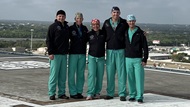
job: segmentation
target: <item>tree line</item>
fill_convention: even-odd
[[[30,49],[30,47],[31,41],[29,40],[24,40],[10,41],[0,40],[0,48],[5,48],[20,47],[25,47],[26,49]],[[36,49],[40,47],[46,47],[46,45],[45,41],[37,40],[39,41],[33,41],[32,43],[33,49]]]
[[[160,46],[179,46],[180,44],[184,44],[189,45],[190,39],[190,26],[188,25],[169,25],[149,24],[138,24],[142,29],[143,30],[147,32],[147,36],[146,36],[148,41],[148,45],[155,45],[151,42],[154,40],[160,40]],[[43,39],[46,38],[48,28],[51,23],[52,22],[41,23],[43,22],[26,22],[28,21],[22,22],[9,22],[11,21],[4,22],[0,21],[0,38],[25,38],[30,39],[31,37],[31,29],[34,29],[33,34],[33,38],[39,38]],[[19,46],[28,48],[30,43],[30,41],[29,40],[19,41],[13,42],[15,41],[5,41],[1,40],[0,43],[0,48],[16,46],[21,47]],[[34,41],[33,43],[35,48],[43,46],[45,46],[45,41]],[[90,31],[91,29],[90,24],[91,23],[87,22],[82,23],[87,26]],[[70,25],[74,23],[69,23]]]

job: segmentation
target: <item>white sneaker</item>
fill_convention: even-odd
[[[92,100],[93,99],[92,96],[88,96],[87,95],[86,100]]]
[[[96,99],[100,99],[100,94],[95,94],[94,97]]]

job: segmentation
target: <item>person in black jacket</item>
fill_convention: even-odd
[[[118,82],[118,94],[120,98],[120,101],[126,101],[126,80],[125,63],[124,65],[125,59],[125,31],[128,27],[126,20],[122,19],[120,16],[120,9],[117,7],[113,7],[111,11],[112,17],[108,19],[104,22],[102,30],[105,32],[106,38],[106,49],[107,47],[106,56],[106,61],[107,79],[107,96],[103,99],[110,100],[108,99],[113,99],[115,90],[115,76],[117,70]]]
[[[86,56],[87,38],[87,34],[88,30],[87,27],[82,24],[83,18],[83,14],[79,12],[75,14],[75,21],[73,25],[71,26],[70,27],[70,43],[69,56],[69,60],[68,77],[68,81],[70,97],[76,99],[78,99],[83,98],[82,92],[83,94],[84,78],[85,80],[84,74],[86,63]]]
[[[104,72],[105,56],[105,36],[102,30],[100,30],[100,21],[97,19],[93,19],[91,22],[92,29],[88,34],[89,45],[88,58],[88,85],[87,96],[86,100],[92,100],[94,98],[100,98],[100,93],[102,89],[102,84]]]
[[[69,45],[69,28],[66,21],[65,22],[66,16],[66,15],[65,11],[61,10],[59,10],[56,15],[56,19],[54,23],[50,25],[48,31],[46,40],[48,55],[49,53],[50,71],[48,86],[50,99],[51,100],[55,100],[56,85],[58,82],[58,97],[62,99],[68,99],[70,98],[65,95],[66,80],[67,66],[67,57]]]
[[[143,103],[144,84],[144,66],[146,65],[148,57],[148,48],[147,43],[146,36],[144,36],[144,31],[143,31],[138,27],[135,25],[136,19],[134,15],[128,15],[127,18],[127,22],[129,26],[129,29],[126,30],[125,35],[125,59],[127,75],[128,84],[129,92],[129,97],[130,97],[129,101],[133,101],[137,100],[139,103]]]

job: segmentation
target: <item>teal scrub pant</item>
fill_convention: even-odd
[[[69,57],[69,61],[68,76],[68,81],[69,91],[70,95],[76,95],[78,93],[82,94],[83,93],[83,89],[85,78],[84,74],[86,63],[86,55],[82,54],[70,54]]]
[[[121,50],[107,50],[106,58],[107,80],[107,94],[108,96],[112,96],[112,97],[114,96],[115,88],[115,77],[116,71],[117,69],[118,83],[118,95],[121,96],[126,96],[126,77],[125,64],[124,49],[119,49]]]
[[[87,96],[92,96],[96,94],[99,94],[101,92],[102,88],[102,83],[103,79],[104,71],[105,57],[99,57],[101,58],[91,56],[90,54],[88,57],[88,85]]]
[[[125,58],[126,67],[127,75],[128,83],[129,93],[129,97],[132,98],[136,98],[137,100],[139,99],[143,99],[144,87],[144,68],[141,64],[142,60],[141,58]]]
[[[50,72],[48,84],[48,88],[49,92],[48,91],[49,96],[55,95],[56,91],[56,85],[58,82],[58,96],[60,96],[64,94],[65,94],[66,82],[67,65],[67,55],[54,55],[54,59],[53,60],[49,60],[50,64]]]

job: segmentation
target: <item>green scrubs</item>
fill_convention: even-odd
[[[64,94],[65,94],[66,81],[67,65],[67,55],[54,55],[54,59],[52,60],[50,60],[50,73],[48,85],[49,92],[49,96],[55,95],[56,89],[56,85],[58,82],[58,96],[60,96]]]
[[[86,55],[82,54],[70,54],[69,57],[69,62],[68,75],[68,79],[69,91],[70,95],[76,95],[78,93],[82,94],[83,90],[84,82],[85,81],[84,74],[86,63]]]
[[[124,49],[119,49],[121,50],[107,50],[106,55],[106,60],[107,76],[107,95],[112,97],[114,96],[115,88],[115,76],[117,70],[118,82],[118,95],[121,96],[126,96],[126,79],[125,64],[124,64],[125,62]]]
[[[130,98],[136,98],[137,100],[139,99],[143,99],[144,87],[144,68],[141,64],[142,60],[141,58],[127,58],[126,56],[125,61],[126,65],[127,77],[128,81],[129,95]]]
[[[104,71],[105,57],[99,57],[101,58],[91,56],[90,54],[88,57],[88,85],[87,96],[92,96],[96,94],[99,94],[102,89],[102,83],[103,79]]]

